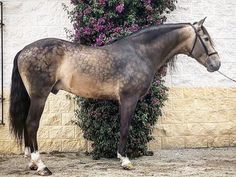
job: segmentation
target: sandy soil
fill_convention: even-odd
[[[236,148],[222,148],[218,149],[200,149],[178,150],[160,150],[154,153],[154,156],[148,156],[135,159],[132,159],[136,169],[131,171],[126,171],[121,168],[118,159],[108,159],[92,160],[92,158],[81,153],[57,153],[43,154],[42,157],[45,163],[46,163],[53,173],[52,177],[120,177],[147,177],[152,176],[159,177],[168,176],[175,177],[177,176],[182,177],[186,176],[207,177],[236,177]],[[29,159],[25,158],[21,155],[0,155],[0,176],[9,177],[21,177],[25,176],[27,177],[36,175],[34,171],[30,171],[25,167]]]

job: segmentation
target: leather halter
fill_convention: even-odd
[[[190,56],[194,58],[193,53],[193,51],[196,45],[196,44],[198,37],[204,49],[206,54],[207,54],[208,57],[215,54],[218,54],[218,52],[214,51],[216,52],[209,53],[209,51],[204,43],[202,39],[198,33],[195,27],[191,24],[190,24],[194,30],[196,35],[195,38],[195,40],[192,48],[189,54],[190,54]]]

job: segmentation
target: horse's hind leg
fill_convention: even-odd
[[[29,168],[33,170],[37,169],[38,174],[41,175],[49,175],[53,174],[51,172],[45,165],[42,161],[40,157],[39,150],[38,152],[37,133],[41,116],[42,115],[46,100],[47,96],[45,97],[36,96],[32,96],[29,110],[28,115],[26,122],[26,129],[28,137],[24,137],[29,139],[25,142],[27,142],[30,148],[31,154],[31,160],[29,166]]]
[[[121,164],[124,169],[133,169],[132,163],[131,163],[129,159],[126,155],[126,147],[129,130],[130,125],[136,106],[138,99],[138,97],[136,96],[123,96],[123,99],[121,96],[120,105],[120,139],[118,149],[117,156],[121,161],[122,164]]]

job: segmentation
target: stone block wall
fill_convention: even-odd
[[[158,122],[154,129],[153,134],[155,138],[149,145],[152,150],[162,149],[183,148],[195,148],[218,147],[236,146],[236,88],[234,83],[226,79],[217,73],[208,73],[205,68],[192,59],[182,55],[177,58],[176,71],[170,71],[165,78],[166,84],[170,87],[169,98],[163,111],[164,113]],[[26,45],[38,39],[48,37],[54,37],[66,39],[66,35],[64,28],[72,29],[71,25],[63,8],[62,3],[69,5],[69,1],[63,0],[52,0],[48,1],[40,0],[28,0],[24,1],[10,0],[4,0],[4,53],[4,115],[6,126],[0,125],[0,153],[19,153],[23,151],[17,146],[9,132],[8,119],[9,93],[12,65],[15,54]],[[220,55],[222,60],[221,71],[236,79],[236,52],[235,48],[236,44],[236,18],[235,10],[236,4],[234,0],[195,0],[191,1],[183,0],[178,2],[176,11],[168,15],[168,23],[175,22],[195,22],[208,15],[205,25],[214,40],[216,44],[216,48]],[[41,121],[38,135],[40,151],[77,151],[84,150],[89,148],[89,143],[83,139],[82,133],[75,123],[76,119],[74,115],[74,101],[66,98],[67,92],[60,91],[57,95],[49,95]]]
[[[155,127],[153,132],[155,139],[154,141],[150,143],[150,147],[155,150],[160,148],[164,149],[183,148],[195,148],[218,147],[236,146],[236,112],[235,108],[236,94],[236,88],[200,88],[186,88],[176,87],[170,89],[169,95],[169,99],[165,108],[164,109],[164,115],[159,119],[158,123]]]

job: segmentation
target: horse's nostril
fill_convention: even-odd
[[[216,71],[220,68],[221,64],[220,62],[212,61],[208,61],[207,66],[208,70],[211,71]]]
[[[218,60],[212,59],[210,61],[210,58],[207,62],[208,69],[209,68],[214,70],[220,68],[221,64],[222,63]]]
[[[211,63],[208,63],[208,67],[211,69],[215,68],[213,67],[215,66]]]

